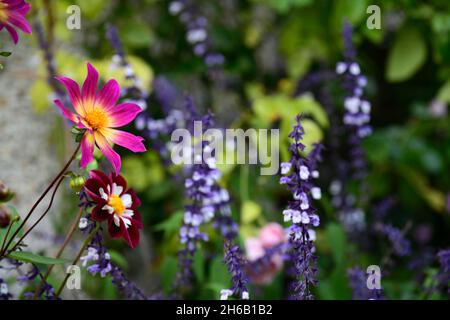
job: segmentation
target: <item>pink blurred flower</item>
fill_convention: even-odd
[[[264,248],[271,248],[286,241],[286,237],[285,232],[283,228],[280,224],[276,223],[269,223],[260,230],[259,234],[259,238]]]
[[[265,256],[267,250],[285,242],[286,238],[284,230],[281,225],[274,223],[269,223],[260,230],[258,237],[248,238],[245,240],[245,244],[247,259],[251,262],[257,261]],[[252,270],[248,270],[249,276],[253,283],[261,285],[268,284],[270,283],[278,271],[280,271],[283,266],[283,259],[282,254],[278,253],[272,255],[269,261],[265,261],[262,265],[261,268],[256,271]]]
[[[9,33],[14,43],[17,44],[19,39],[18,33],[15,29],[16,27],[22,30],[24,33],[31,34],[32,32],[31,28],[24,16],[27,14],[31,7],[30,5],[23,0],[0,0],[0,32],[4,27]]]
[[[245,246],[248,260],[251,261],[255,261],[264,256],[265,252],[264,248],[263,248],[261,240],[258,238],[247,238],[245,241]]]
[[[89,63],[87,65],[87,77],[83,84],[81,91],[77,83],[71,79],[66,77],[56,77],[65,87],[74,110],[75,114],[65,107],[60,100],[54,100],[55,104],[59,107],[65,117],[76,125],[78,128],[86,130],[81,141],[81,149],[82,155],[80,165],[82,168],[87,166],[93,159],[94,145],[98,147],[113,166],[116,174],[119,173],[121,166],[121,157],[112,149],[111,145],[116,144],[126,148],[134,152],[144,152],[146,149],[143,143],[143,138],[126,132],[115,129],[126,125],[133,121],[141,109],[138,105],[131,103],[116,104],[120,94],[120,87],[116,80],[110,80],[97,92],[98,81],[99,77],[97,70]]]

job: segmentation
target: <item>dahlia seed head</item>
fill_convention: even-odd
[[[6,202],[10,200],[13,196],[14,195],[8,187],[0,180],[0,202]]]
[[[5,205],[0,205],[0,228],[4,228],[8,227],[11,222],[11,216],[8,209]]]

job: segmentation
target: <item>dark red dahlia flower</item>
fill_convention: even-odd
[[[127,189],[127,184],[124,178],[120,175],[113,173],[108,176],[103,172],[93,169],[90,173],[90,177],[86,182],[84,187],[88,195],[96,205],[92,211],[92,219],[99,222],[106,220],[108,221],[108,229],[109,233],[112,238],[124,238],[130,247],[136,248],[139,243],[140,237],[139,230],[143,228],[142,219],[140,214],[137,209],[140,206],[141,202],[132,189]]]
[[[4,28],[10,33],[11,37],[15,44],[17,44],[19,37],[17,32],[15,29],[16,27],[20,29],[25,33],[31,34],[32,32],[31,28],[25,18],[25,14],[27,14],[30,9],[30,5],[23,0],[0,0],[0,31]]]

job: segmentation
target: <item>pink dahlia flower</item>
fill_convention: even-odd
[[[4,27],[9,33],[14,43],[17,44],[19,39],[18,34],[14,27],[21,29],[24,33],[31,34],[32,32],[31,28],[24,16],[27,14],[31,7],[29,4],[22,0],[0,0],[0,32]]]
[[[114,168],[116,174],[120,173],[121,163],[121,157],[112,149],[111,145],[114,144],[124,147],[134,152],[144,152],[146,149],[143,143],[143,138],[126,132],[114,129],[129,124],[141,110],[139,106],[133,103],[124,103],[116,105],[118,99],[120,94],[120,87],[116,80],[109,80],[97,93],[97,89],[99,76],[97,71],[89,62],[87,65],[87,77],[83,84],[81,91],[77,83],[71,79],[66,77],[56,77],[65,87],[74,110],[76,114],[72,112],[64,106],[60,100],[54,100],[55,104],[59,107],[65,117],[75,124],[78,128],[86,130],[81,141],[81,149],[82,155],[80,165],[83,168],[93,160],[93,154],[95,144],[110,162]]]
[[[93,200],[96,205],[93,209],[91,215],[92,219],[99,222],[108,221],[108,229],[109,235],[113,238],[123,238],[131,248],[136,248],[140,240],[140,236],[139,232],[143,227],[141,215],[137,209],[140,206],[141,202],[132,189],[127,189],[127,184],[125,180],[122,176],[111,173],[109,177],[104,173],[97,170],[90,171],[90,177],[86,182],[84,187],[89,197]]]

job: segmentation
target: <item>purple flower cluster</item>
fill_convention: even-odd
[[[343,29],[344,45],[345,49],[344,54],[345,61],[336,63],[336,73],[344,77],[344,85],[348,95],[344,101],[345,112],[343,120],[344,124],[355,131],[357,137],[362,138],[371,134],[372,130],[369,124],[370,120],[370,116],[371,106],[370,102],[363,98],[363,92],[364,88],[367,84],[367,79],[361,74],[361,70],[359,64],[355,60],[356,53],[352,41],[352,28],[350,24],[346,22]]]
[[[401,257],[407,256],[411,254],[411,246],[410,241],[405,238],[403,231],[389,224],[377,223],[374,227],[376,231],[386,236],[389,240],[391,244],[393,250],[395,254]]]
[[[144,111],[147,107],[147,99],[149,95],[142,87],[141,81],[136,75],[132,67],[126,58],[124,49],[119,37],[117,29],[112,25],[109,24],[107,27],[107,31],[106,35],[111,45],[114,49],[116,53],[112,59],[113,64],[111,65],[114,69],[120,67],[124,69],[125,77],[127,80],[131,80],[132,84],[130,87],[126,87],[122,88],[121,96],[130,96],[129,101],[134,103],[140,106]]]
[[[213,51],[208,34],[207,28],[208,22],[206,18],[200,14],[193,0],[176,0],[169,3],[169,11],[173,16],[178,16],[180,21],[186,27],[186,39],[189,44],[193,46],[194,55],[201,57],[208,67],[214,67],[222,65],[225,60],[223,55]]]
[[[386,237],[389,241],[393,251],[393,253],[400,257],[409,256],[411,253],[411,244],[409,240],[405,236],[405,231],[403,231],[389,223],[385,222],[387,216],[389,211],[395,203],[395,201],[392,197],[388,197],[380,202],[374,206],[373,211],[373,216],[374,220],[373,225],[373,231]]]
[[[233,295],[239,297],[244,300],[249,299],[249,293],[247,287],[248,280],[246,275],[243,270],[244,270],[246,263],[242,256],[242,253],[238,245],[233,245],[230,240],[226,240],[224,246],[225,250],[225,254],[224,261],[228,268],[228,270],[232,277],[232,285],[231,289],[225,289],[221,290],[221,300],[227,300],[229,296]]]
[[[179,271],[176,283],[176,287],[189,285],[192,277],[191,264],[192,266],[192,260],[199,242],[208,240],[207,235],[201,231],[201,226],[210,221],[214,218],[217,206],[224,202],[229,200],[228,191],[217,188],[217,182],[222,173],[215,167],[215,158],[202,159],[201,163],[194,164],[191,168],[192,175],[185,180],[186,195],[190,203],[185,206],[183,224],[179,232],[180,243],[185,247],[179,251]],[[203,129],[206,130],[211,126],[211,115],[208,114],[202,118]],[[199,141],[201,150],[207,147],[207,142]],[[195,149],[196,145],[191,147]],[[194,114],[191,118],[195,118]]]
[[[292,225],[289,228],[291,250],[290,253],[291,260],[294,266],[295,280],[292,285],[293,294],[291,298],[298,299],[314,299],[309,287],[317,284],[316,274],[317,274],[315,251],[315,247],[314,243],[316,236],[313,228],[319,226],[320,220],[313,205],[313,199],[321,199],[321,190],[313,184],[313,179],[319,178],[319,173],[316,169],[322,148],[320,144],[315,145],[307,158],[302,155],[305,147],[301,141],[305,132],[301,122],[301,115],[296,116],[296,124],[289,136],[294,141],[291,145],[289,149],[292,155],[290,162],[281,163],[281,172],[284,176],[280,180],[280,184],[286,184],[293,196],[294,200],[289,202],[288,207],[283,213],[285,222],[291,221]]]
[[[336,68],[337,75],[343,78],[343,85],[347,95],[344,99],[344,106],[345,110],[343,118],[343,122],[345,126],[349,165],[344,159],[340,159],[337,164],[338,172],[338,177],[330,185],[330,192],[332,195],[332,202],[333,206],[338,212],[339,217],[344,227],[349,234],[353,236],[363,231],[366,226],[363,205],[366,201],[367,194],[366,185],[363,181],[366,175],[366,165],[365,154],[362,144],[362,139],[371,134],[372,130],[369,124],[371,107],[370,102],[363,98],[363,92],[364,88],[367,84],[367,80],[361,73],[360,65],[355,61],[356,51],[352,42],[352,28],[350,24],[346,22],[343,29],[344,49],[344,61],[337,63]],[[349,181],[352,177],[358,185],[358,195],[349,192]]]
[[[1,277],[0,279],[0,300],[9,300],[13,297],[9,291],[9,289],[7,284]]]
[[[102,277],[111,276],[112,282],[117,288],[120,293],[127,299],[132,300],[146,300],[151,299],[144,294],[144,293],[136,284],[127,278],[122,269],[112,263],[110,255],[103,243],[103,238],[100,231],[95,234],[95,235],[87,248],[87,254],[80,258],[83,267],[87,267],[87,271],[94,276],[98,274]]]
[[[25,263],[21,261],[13,259],[5,259],[9,265],[7,266],[0,266],[0,269],[9,270],[9,271],[14,270],[18,275],[16,279],[18,283],[26,284],[27,283],[33,283],[36,279],[40,282],[43,277],[37,265],[33,263]],[[46,282],[40,287],[37,297],[40,299],[53,300],[55,299],[55,294],[53,286]],[[8,286],[4,280],[0,277],[0,300],[8,300],[14,297],[12,295],[9,291]],[[24,292],[23,297],[26,299],[33,299],[35,295],[35,291]],[[25,269],[22,267],[29,268],[24,270]]]
[[[446,249],[448,250],[443,250],[439,251],[438,256],[442,271],[449,273],[450,273],[450,249]]]
[[[450,249],[446,249],[438,252],[437,256],[439,260],[440,266],[440,271],[437,276],[438,287],[447,288],[447,291],[450,295]]]
[[[363,270],[358,267],[354,267],[347,270],[347,274],[349,281],[349,285],[352,290],[352,296],[353,300],[378,300],[382,298],[382,294],[381,289],[368,289],[367,282],[367,274],[365,274]]]

